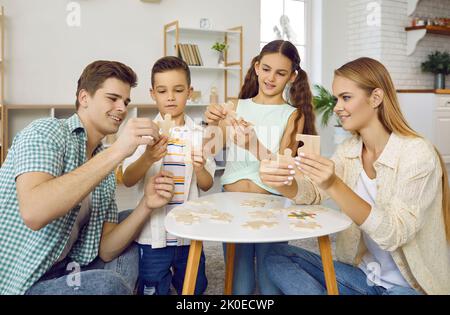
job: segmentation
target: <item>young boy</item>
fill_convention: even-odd
[[[189,66],[182,60],[172,56],[161,58],[154,64],[151,75],[152,87],[150,91],[152,99],[157,103],[159,113],[154,121],[161,121],[166,114],[170,114],[176,126],[171,130],[169,138],[163,136],[152,145],[140,146],[132,156],[124,161],[123,167],[124,171],[123,182],[128,187],[132,186],[139,182],[139,189],[141,193],[146,179],[159,171],[161,167],[173,173],[175,184],[175,192],[173,198],[166,206],[154,211],[137,239],[140,250],[139,277],[139,286],[138,293],[148,295],[165,295],[170,293],[170,283],[181,295],[189,250],[189,241],[175,237],[166,232],[164,225],[164,218],[171,209],[189,200],[199,198],[199,188],[206,192],[212,187],[215,168],[215,161],[211,158],[205,159],[195,146],[190,151],[190,143],[195,144],[194,138],[202,135],[202,128],[194,124],[193,120],[183,112],[192,91]],[[205,269],[205,258],[202,252],[196,285],[195,294],[201,294],[205,291],[207,284]]]

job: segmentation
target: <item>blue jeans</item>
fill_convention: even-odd
[[[319,295],[326,294],[326,287],[321,257],[318,255],[298,247],[286,244],[274,245],[266,256],[265,263],[269,276],[275,285],[281,290],[283,294],[294,295]],[[348,264],[334,261],[334,265],[339,293],[345,295],[417,295],[422,294],[411,288],[396,286],[388,289],[368,283],[366,274],[358,268]]]
[[[143,245],[139,244],[140,255],[139,266],[139,277],[138,294],[151,295],[166,295],[170,294],[170,284],[172,283],[179,296],[182,292],[190,246],[169,246],[162,248],[152,249],[151,245]],[[194,294],[198,295],[203,294],[208,284],[205,269],[205,256],[202,250],[198,271],[198,275]]]
[[[138,275],[138,263],[139,255],[137,245],[133,242],[120,256],[108,263],[103,262],[98,256],[92,263],[84,267],[79,267],[67,258],[56,264],[33,285],[26,293],[28,295],[128,295],[133,294]],[[119,213],[119,222],[123,221],[132,211],[123,211]]]
[[[282,293],[272,282],[267,275],[267,271],[264,266],[263,262],[270,248],[276,244],[281,244],[279,243],[241,243],[236,245],[233,281],[233,288],[232,293],[235,295],[250,295],[254,293],[257,284],[260,293],[266,295],[273,295]],[[226,245],[224,242],[223,246],[225,261],[226,259]],[[256,259],[256,278],[255,275],[255,257]]]

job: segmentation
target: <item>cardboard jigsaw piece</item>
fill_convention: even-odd
[[[200,152],[204,153],[203,150],[203,129],[199,127],[197,127],[192,130],[190,138],[185,139],[185,149],[184,147],[185,161],[187,163],[193,163],[192,156],[192,152]]]
[[[298,155],[300,155],[300,153],[310,153],[318,155],[320,155],[320,136],[316,135],[315,135],[296,134],[296,141],[299,141],[299,147],[297,151]]]
[[[229,118],[237,119],[237,115],[235,110],[235,106],[233,102],[229,101],[222,105],[223,108],[227,110],[226,120],[231,119]]]
[[[170,137],[170,131],[174,126],[175,128],[175,122],[172,118],[171,114],[165,114],[164,116],[164,120],[158,122],[158,125],[161,131],[161,134],[165,136]]]

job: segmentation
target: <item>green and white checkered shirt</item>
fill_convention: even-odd
[[[29,172],[43,172],[48,173],[55,177],[61,176],[72,171],[82,165],[86,160],[86,146],[87,136],[83,126],[77,114],[67,119],[59,119],[47,118],[34,121],[15,137],[4,164],[0,169],[0,294],[23,294],[46,272],[50,269],[60,256],[68,240],[80,209],[81,203],[74,208],[65,216],[53,221],[38,231],[31,230],[24,223],[20,215],[16,190],[15,180],[19,175]],[[118,213],[115,197],[116,180],[113,171],[96,187],[92,194],[92,207],[89,221],[80,232],[79,237],[73,246],[68,256],[81,265],[87,265],[97,257],[102,228],[104,222],[118,223]],[[99,146],[94,154],[103,150],[103,146]]]

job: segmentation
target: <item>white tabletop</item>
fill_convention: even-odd
[[[230,192],[223,192],[205,196],[176,207],[166,216],[165,225],[168,232],[179,237],[195,240],[216,241],[234,243],[259,243],[287,241],[327,235],[344,230],[350,226],[352,222],[346,215],[336,210],[318,205],[296,205],[288,198],[271,195],[250,193]],[[264,225],[256,227],[251,223],[252,228],[246,224],[256,221]],[[293,227],[297,224],[301,227]]]

